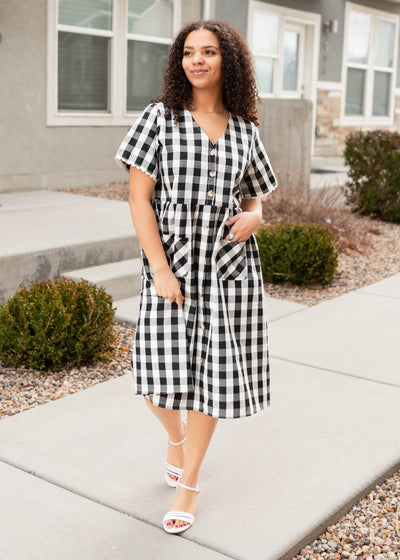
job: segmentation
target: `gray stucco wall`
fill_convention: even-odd
[[[259,109],[260,123],[260,135],[269,157],[273,169],[277,177],[281,189],[286,191],[291,189],[304,192],[308,191],[309,187],[311,159],[312,113],[312,102],[304,99],[263,99]]]
[[[24,190],[69,187],[101,184],[117,180],[126,180],[127,176],[114,163],[113,157],[123,137],[129,126],[46,126],[47,9],[47,0],[0,0],[0,31],[2,38],[0,45],[0,64],[2,79],[0,94],[1,117],[0,124],[0,192]],[[201,18],[202,0],[182,1],[182,23]]]
[[[2,111],[0,142],[1,153],[0,164],[0,191],[35,189],[96,184],[114,180],[121,176],[113,161],[113,154],[118,146],[126,127],[46,127],[46,94],[47,0],[18,0],[4,0],[0,5],[0,15],[2,39],[0,46],[0,65],[3,76],[7,76],[7,87],[0,87],[0,104]]]
[[[341,82],[344,30],[345,6],[346,0],[266,0],[266,3],[273,4],[299,10],[312,12],[320,14],[322,24],[333,19],[338,19],[338,34],[324,33],[321,29],[321,37],[318,79],[322,81]],[[247,34],[248,0],[217,0],[215,14],[216,18],[229,22],[234,25],[246,38]],[[353,0],[354,3],[393,13],[400,14],[400,5],[386,0]],[[400,57],[399,55],[397,78],[397,86],[400,87]],[[322,55],[326,52],[326,58]]]

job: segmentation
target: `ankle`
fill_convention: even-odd
[[[180,481],[183,484],[190,487],[195,488],[197,487],[199,479],[199,474],[198,472],[194,473],[188,473],[184,471],[181,476]]]

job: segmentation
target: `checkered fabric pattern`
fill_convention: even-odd
[[[254,414],[270,404],[270,381],[267,325],[264,304],[261,268],[256,238],[253,234],[246,242],[225,241],[228,228],[224,224],[229,217],[242,211],[240,205],[241,198],[257,198],[272,191],[278,185],[255,125],[242,118],[231,115],[225,132],[214,145],[186,109],[182,111],[178,122],[174,124],[174,116],[166,114],[163,103],[153,103],[146,108],[123,140],[115,159],[127,170],[132,165],[150,175],[156,182],[152,202],[168,263],[179,280],[185,300],[182,307],[157,295],[151,268],[145,254],[141,249],[142,272],[141,303],[132,355],[132,363],[135,394],[145,395],[157,406],[174,409],[196,410],[218,418],[237,418]]]

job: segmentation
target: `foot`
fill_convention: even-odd
[[[175,499],[169,511],[182,511],[194,515],[196,510],[197,492],[190,490],[178,485]],[[172,527],[181,528],[190,524],[181,520],[168,520],[165,525],[170,530]],[[198,480],[185,479],[182,475],[181,483],[192,488],[196,488],[198,484]]]
[[[167,462],[179,468],[183,468],[184,462],[184,445],[173,445],[168,442],[168,449]],[[182,421],[182,428],[181,432],[176,440],[171,440],[175,443],[179,442],[185,437],[186,433],[186,424]],[[168,472],[168,476],[172,481],[177,482],[180,478]]]

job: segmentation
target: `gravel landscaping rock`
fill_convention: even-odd
[[[325,532],[309,545],[304,547],[292,560],[340,560],[345,557],[351,560],[361,559],[370,560],[400,559],[400,541],[399,518],[400,494],[400,470],[392,476],[386,479],[383,484],[377,486],[334,525],[327,527]]]
[[[44,372],[23,367],[13,368],[0,365],[0,418],[13,415],[22,411],[71,394],[112,378],[120,376],[131,372],[131,366],[130,359],[135,330],[131,325],[117,322],[114,326],[117,336],[117,342],[115,356],[109,364],[100,363],[92,366],[69,369],[62,369],[56,372]]]

